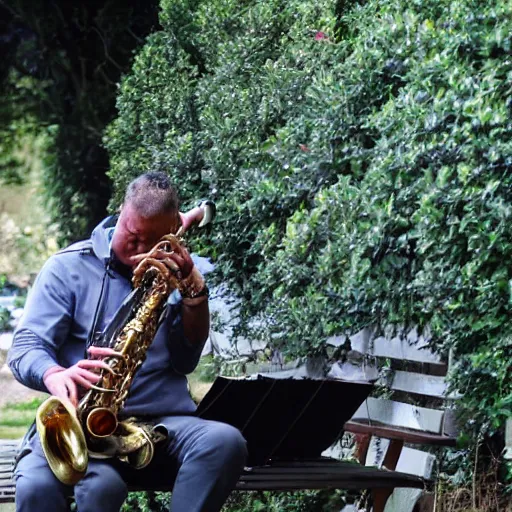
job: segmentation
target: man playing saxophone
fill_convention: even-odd
[[[155,446],[155,456],[146,468],[135,469],[115,458],[89,460],[86,474],[74,487],[61,483],[50,469],[37,434],[27,440],[16,468],[16,510],[21,511],[67,511],[67,496],[74,495],[79,512],[118,511],[127,496],[127,485],[135,483],[141,488],[147,483],[173,487],[170,510],[174,512],[219,511],[238,478],[246,458],[245,441],[239,431],[228,425],[195,417],[195,406],[188,392],[186,375],[196,367],[209,331],[208,293],[205,287],[191,294],[174,292],[167,303],[167,313],[147,351],[146,359],[135,375],[121,413],[125,417],[134,416],[150,423],[164,425],[167,438]],[[119,217],[108,217],[95,228],[89,240],[74,244],[50,258],[39,274],[29,296],[9,354],[9,366],[17,379],[29,387],[47,392],[76,406],[82,395],[99,381],[98,370],[109,368],[102,359],[109,350],[96,347],[94,341],[105,329],[132,288],[132,271],[146,253],[165,235],[188,227],[193,217],[202,215],[202,209],[195,209],[187,215],[179,213],[177,194],[164,173],[145,173],[128,185]],[[186,249],[181,246],[160,261],[186,282],[188,275],[197,274],[194,261]]]

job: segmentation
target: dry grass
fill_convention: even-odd
[[[443,483],[438,484],[436,500],[435,512],[512,512],[512,501],[510,497],[503,497],[503,485],[499,480],[499,470],[500,460],[494,459],[491,463],[487,472],[481,472],[476,475],[472,487],[461,487],[454,489],[443,489]]]

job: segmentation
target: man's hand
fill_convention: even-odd
[[[78,388],[89,389],[100,380],[100,376],[94,370],[104,369],[111,372],[113,371],[106,363],[100,360],[88,359],[78,361],[75,365],[65,369],[59,366],[53,367],[47,370],[43,378],[44,383],[50,394],[71,402],[75,408],[78,404]],[[117,355],[114,351],[110,349],[95,347],[89,347],[88,352],[94,357],[100,357]]]
[[[215,203],[211,200],[202,200],[198,206],[184,213],[179,211],[183,232],[186,232],[190,226],[196,223],[201,227],[202,227],[212,222],[216,214],[216,208]]]
[[[134,266],[138,265],[144,258],[149,257],[161,261],[180,279],[184,279],[189,276],[194,266],[194,263],[187,249],[180,245],[171,253],[160,250],[153,250],[147,253],[139,254],[130,258]]]
[[[182,228],[183,232],[186,232],[190,227],[192,225],[196,223],[199,224],[203,220],[204,214],[204,210],[199,206],[190,210],[185,213],[179,211],[179,215],[181,220]]]

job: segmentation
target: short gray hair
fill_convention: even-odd
[[[136,209],[138,213],[144,217],[152,217],[158,215],[170,213],[177,213],[179,209],[179,201],[177,192],[167,175],[162,172],[147,172],[134,179],[127,187],[124,199],[124,203],[129,203]]]

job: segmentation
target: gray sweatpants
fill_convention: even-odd
[[[114,459],[102,460],[90,459],[86,476],[73,488],[62,484],[53,474],[46,461],[37,434],[30,441],[31,451],[19,461],[16,471],[16,511],[21,512],[63,512],[67,510],[67,497],[74,494],[79,512],[118,512],[127,495],[127,484],[135,484],[143,489],[148,483],[152,486],[161,484],[173,488],[170,508],[170,512],[218,512],[234,487],[243,468],[247,454],[245,440],[238,430],[228,425],[191,416],[158,418],[158,423],[163,423],[169,431],[168,440],[158,445],[153,461],[145,469],[135,470]]]

